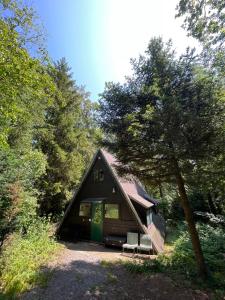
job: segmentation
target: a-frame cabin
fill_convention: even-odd
[[[102,242],[108,236],[126,236],[128,232],[144,233],[150,235],[155,252],[162,252],[163,248],[165,232],[164,221],[157,211],[158,202],[150,197],[148,195],[140,182],[132,177],[128,179],[119,176],[116,171],[117,162],[114,156],[101,148],[95,155],[78,189],[70,203],[66,211],[62,221],[57,231],[60,238],[65,240],[68,239],[72,240],[81,239]]]

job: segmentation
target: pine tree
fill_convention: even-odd
[[[73,191],[76,187],[84,170],[85,166],[91,155],[93,150],[93,138],[91,135],[94,130],[89,123],[92,123],[91,112],[92,106],[85,93],[76,86],[69,68],[64,58],[57,62],[51,71],[51,75],[58,89],[55,95],[51,106],[47,109],[46,113],[45,128],[39,131],[37,138],[37,143],[47,158],[48,163],[46,173],[41,179],[39,183],[39,188],[42,193],[40,200],[42,214],[60,214],[65,205],[71,197]]]
[[[178,60],[169,42],[165,47],[161,39],[152,39],[146,51],[146,55],[141,57],[137,60],[133,60],[133,66],[134,74],[124,85],[108,83],[102,96],[101,104],[102,118],[102,127],[111,138],[105,143],[116,153],[118,158],[126,167],[120,168],[120,172],[126,172],[135,174],[149,182],[158,185],[159,182],[175,182],[188,226],[200,274],[204,277],[207,273],[203,255],[191,208],[186,189],[186,177],[190,178],[193,171],[197,167],[224,151],[217,144],[220,139],[221,130],[224,125],[224,108],[222,103],[219,83],[202,67],[196,63],[194,53],[188,52]]]

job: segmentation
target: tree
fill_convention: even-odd
[[[41,63],[39,59],[32,58],[25,46],[27,44],[22,42],[26,36],[26,34],[32,26],[32,19],[29,14],[29,8],[24,5],[22,10],[18,10],[17,2],[13,1],[0,1],[0,93],[0,191],[0,235],[2,240],[6,234],[13,231],[16,227],[18,214],[24,203],[31,204],[35,207],[38,192],[35,186],[35,180],[45,172],[45,158],[43,154],[35,148],[34,141],[34,133],[38,127],[43,126],[44,116],[45,111],[51,100],[52,94],[55,90],[54,82],[47,72],[47,67]],[[20,27],[13,26],[15,21]]]
[[[183,24],[183,28],[187,30],[188,34],[197,39],[202,44],[203,48],[201,55],[204,64],[208,67],[215,70],[215,75],[221,77],[221,82],[224,82],[225,58],[225,1],[213,1],[211,0],[195,1],[180,0],[177,6],[177,13],[176,17],[184,17]],[[224,197],[224,175],[223,177],[225,166],[224,154],[219,157],[217,157],[209,164],[206,163],[200,170],[196,170],[196,176],[194,180],[195,182],[204,194],[208,201],[211,212],[216,213],[220,212],[224,203],[219,203]],[[213,202],[217,202],[218,206]]]
[[[221,102],[220,87],[215,78],[200,65],[196,61],[193,51],[189,51],[183,56],[177,59],[170,42],[164,45],[161,39],[156,38],[151,40],[146,51],[146,55],[132,61],[134,73],[132,77],[123,85],[111,83],[106,84],[105,90],[101,97],[101,124],[107,135],[112,137],[104,143],[113,150],[125,167],[120,167],[120,172],[131,173],[157,185],[161,182],[175,182],[177,186],[188,227],[199,271],[202,277],[206,276],[207,272],[201,247],[185,185],[185,181],[197,166],[210,159],[220,150],[217,146],[220,130],[224,123],[224,108]]]
[[[34,6],[28,5],[25,1],[19,0],[0,0],[0,17],[3,22],[7,24],[9,28],[12,32],[16,32],[18,35],[18,42],[20,47],[24,48],[28,51],[30,55],[38,57],[43,61],[46,61],[47,57],[47,52],[44,46],[45,42],[44,28],[33,7]]]
[[[225,2],[222,0],[217,1],[211,0],[201,0],[194,1],[184,0],[180,0],[177,9],[177,13],[176,17],[184,17],[183,28],[187,30],[188,34],[192,36],[198,40],[203,46],[203,56],[205,59],[211,66],[215,66],[222,74],[224,77],[225,57]]]
[[[54,90],[54,84],[47,72],[46,67],[42,65],[38,59],[31,58],[26,50],[18,45],[18,34],[10,29],[8,25],[4,21],[0,20],[0,53],[1,51],[0,63],[1,69],[0,74],[1,86],[0,84],[1,106],[0,115],[1,113],[0,126],[1,130],[0,135],[0,145],[6,145],[9,141],[9,134],[16,128],[21,130],[24,126],[35,123],[41,123],[43,119],[45,109],[48,105]]]
[[[177,9],[177,17],[185,16],[183,27],[188,31],[188,33],[192,36],[198,39],[202,43],[210,45],[214,45],[220,47],[224,45],[225,39],[225,4],[223,0],[216,1],[210,0],[194,1],[184,0],[180,0]]]
[[[213,214],[222,214],[225,212],[224,207],[225,188],[224,187],[225,179],[224,175],[225,169],[225,160],[224,154],[220,153],[220,154],[216,156],[209,161],[207,161],[196,168],[192,174],[191,178],[187,180],[189,185],[196,191],[202,194],[204,202],[208,204],[208,211]],[[223,144],[222,146],[218,141],[217,146],[223,149]],[[220,134],[223,135],[223,133]]]
[[[60,59],[51,70],[50,73],[57,87],[57,90],[53,98],[52,105],[46,110],[45,117],[45,126],[37,132],[37,145],[47,157],[47,168],[46,173],[39,182],[39,189],[43,192],[40,199],[41,211],[42,214],[60,214],[68,201],[71,197],[73,191],[78,184],[86,164],[89,160],[93,150],[93,144],[95,127],[92,120],[92,106],[83,90],[78,88],[72,78],[72,75],[65,59]]]

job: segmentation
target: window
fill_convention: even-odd
[[[90,217],[91,213],[91,203],[81,203],[80,205],[79,216],[86,217]]]
[[[98,170],[94,170],[93,175],[93,179],[96,184],[96,182],[100,182],[104,181],[104,171],[101,169],[96,169]]]
[[[99,172],[99,180],[100,182],[104,181],[104,173],[102,169],[100,169]]]
[[[153,210],[149,209],[147,211],[147,226],[151,224],[152,222],[152,211]]]
[[[98,170],[94,170],[93,175],[93,180],[94,182],[98,182]]]
[[[119,219],[119,205],[117,204],[105,204],[105,218],[115,219]]]

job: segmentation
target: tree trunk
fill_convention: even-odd
[[[163,192],[161,182],[159,182],[159,186],[160,198],[163,199]]]
[[[188,199],[186,192],[183,178],[180,171],[177,162],[176,164],[176,170],[177,168],[176,175],[176,180],[178,188],[182,206],[184,210],[186,222],[187,222],[192,244],[196,259],[199,272],[200,275],[204,280],[207,276],[207,271],[201,246],[198,233],[195,224],[189,200]]]
[[[207,195],[208,202],[209,208],[211,213],[216,214],[217,214],[217,209],[215,205],[214,204],[212,196],[210,192],[208,192]]]

